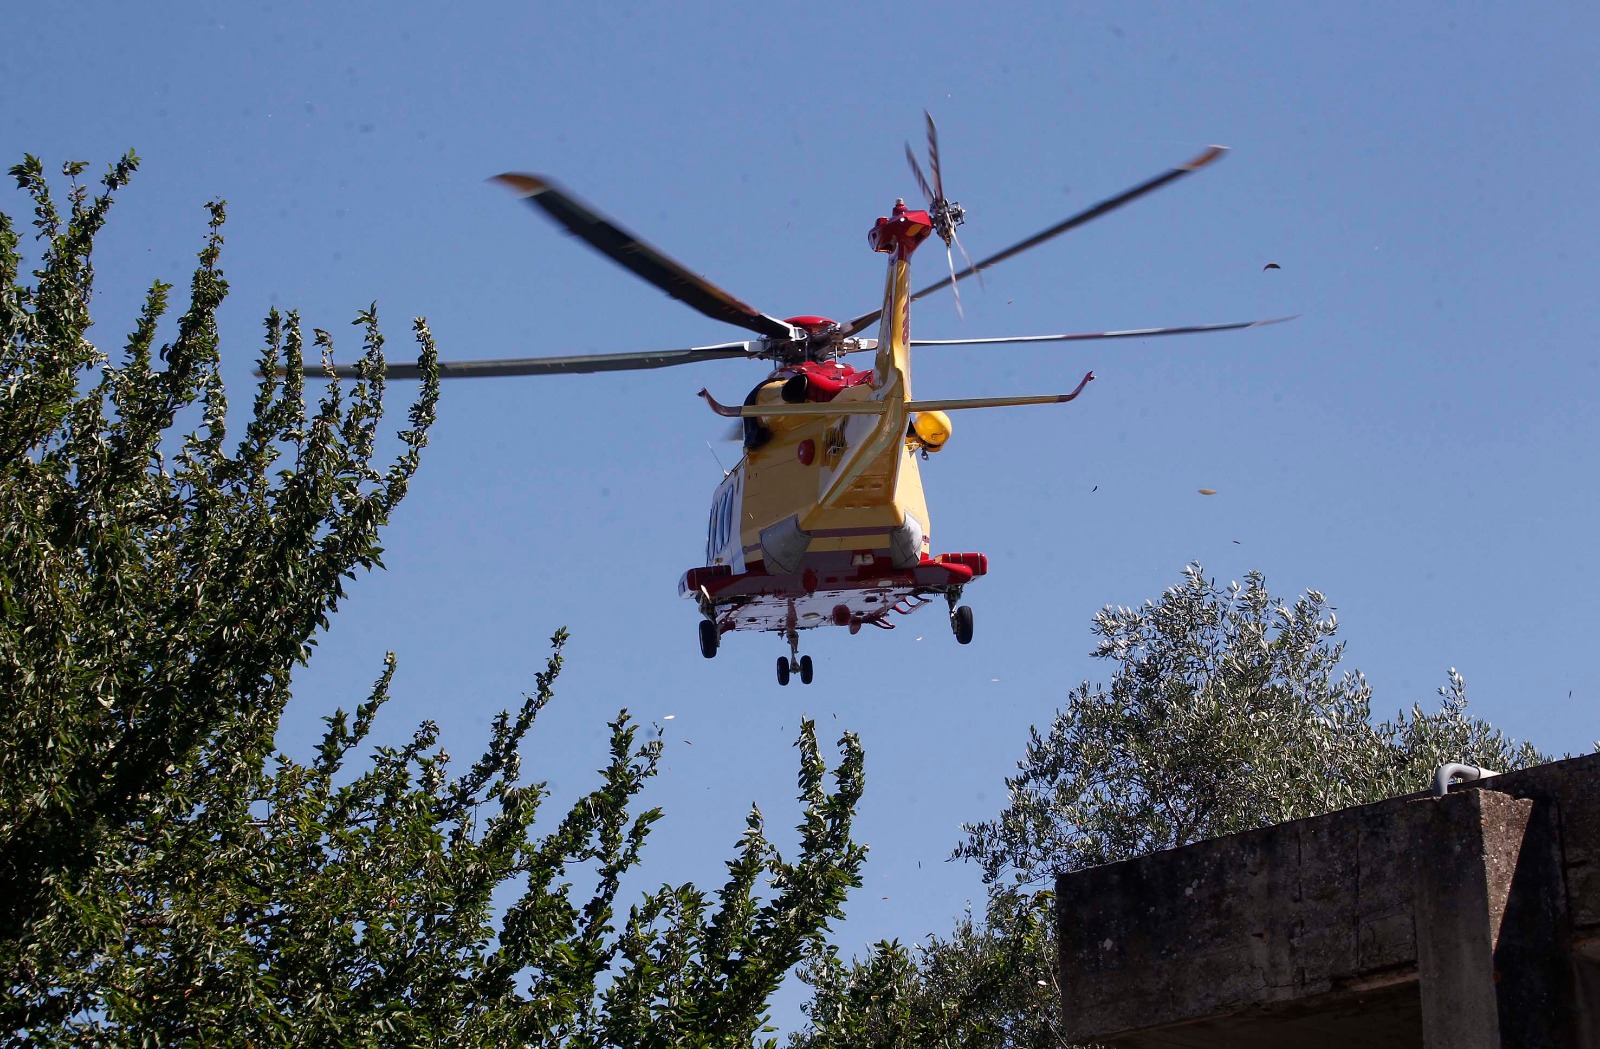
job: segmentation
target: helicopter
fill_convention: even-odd
[[[777,682],[813,682],[814,661],[799,651],[801,631],[819,627],[895,629],[895,619],[943,599],[954,639],[963,646],[974,640],[975,612],[960,601],[967,586],[990,570],[987,556],[974,552],[932,553],[929,513],[918,464],[942,449],[952,433],[949,412],[1071,402],[1096,376],[1088,371],[1071,392],[1048,395],[917,400],[911,392],[912,347],[1085,341],[1213,332],[1257,327],[1291,318],[1070,334],[931,340],[910,338],[910,303],[950,287],[960,310],[958,283],[986,269],[1190,175],[1225,155],[1226,147],[1211,146],[1197,156],[974,263],[955,234],[966,211],[944,195],[935,122],[927,115],[928,177],[908,142],[905,155],[928,206],[914,209],[901,199],[867,231],[870,248],[889,257],[881,307],[841,322],[813,314],[780,318],[758,311],[657,250],[544,176],[509,172],[493,179],[600,253],[701,314],[755,333],[756,339],[654,351],[437,363],[440,378],[567,374],[660,368],[741,357],[766,362],[771,369],[740,404],[723,404],[704,388],[698,393],[718,416],[736,420],[744,455],[718,486],[711,501],[703,563],[682,573],[677,592],[697,605],[700,654],[713,659],[730,631],[758,631],[782,634],[789,652],[776,660]],[[933,236],[944,243],[950,275],[912,292],[909,265],[918,247]],[[417,365],[387,364],[388,378],[417,378]],[[857,353],[873,353],[871,368],[857,369],[842,359]],[[356,367],[337,366],[334,377],[354,377]],[[327,377],[326,369],[307,366],[307,377]],[[959,249],[967,265],[958,272],[952,248]],[[860,336],[876,322],[877,338]]]

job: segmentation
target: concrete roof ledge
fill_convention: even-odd
[[[1589,755],[1456,786],[1448,796],[1410,795],[1064,875],[1057,879],[1058,929],[1067,1042],[1140,1047],[1356,1046],[1360,1047],[1600,1046],[1600,755]]]

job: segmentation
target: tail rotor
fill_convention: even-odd
[[[925,175],[910,144],[906,143],[906,157],[923,195],[929,202],[929,213],[933,223],[933,231],[945,244],[951,280],[958,316],[964,316],[961,303],[953,257],[952,247],[961,251],[968,271],[977,276],[981,288],[982,284],[981,271],[973,265],[971,258],[957,236],[956,228],[965,222],[965,212],[961,205],[946,198],[943,187],[936,126],[930,114],[925,110],[928,138],[928,166],[932,176],[931,186]]]

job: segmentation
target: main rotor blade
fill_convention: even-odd
[[[1184,326],[1068,334],[938,340],[910,340],[911,346],[942,346],[1081,341],[1217,332],[1265,326],[1293,320],[1293,316],[1245,322],[1231,322]]]
[[[751,342],[737,342],[703,347],[611,354],[445,362],[437,362],[440,378],[469,378],[503,376],[567,374],[661,368],[712,360],[752,357],[759,351],[759,344]],[[385,363],[385,377],[392,379],[415,379],[420,377],[416,363]],[[339,365],[333,370],[337,378],[358,378],[357,365]],[[324,378],[327,373],[322,366],[305,365],[303,371],[307,378]]]
[[[764,314],[700,277],[540,176],[510,172],[493,177],[561,224],[564,228],[628,270],[677,299],[708,316],[772,338],[789,339],[800,336],[793,326]]]
[[[924,114],[926,119],[929,157],[929,166],[934,190],[933,198],[937,200],[945,200],[943,188],[936,127],[930,112],[925,109]]]
[[[1226,147],[1213,146],[1187,163],[1163,173],[1074,215],[1034,235],[981,260],[962,271],[919,290],[910,296],[913,301],[919,299],[1101,216],[1183,177],[1214,161],[1226,152]],[[852,319],[843,327],[841,335],[849,337],[880,318],[882,308]]]

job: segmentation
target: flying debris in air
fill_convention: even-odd
[[[1204,488],[1196,489],[1200,495],[1211,496],[1217,494],[1217,490],[1215,490]]]
[[[1277,262],[1269,262],[1263,267],[1263,271],[1270,270],[1278,270],[1282,268]]]

